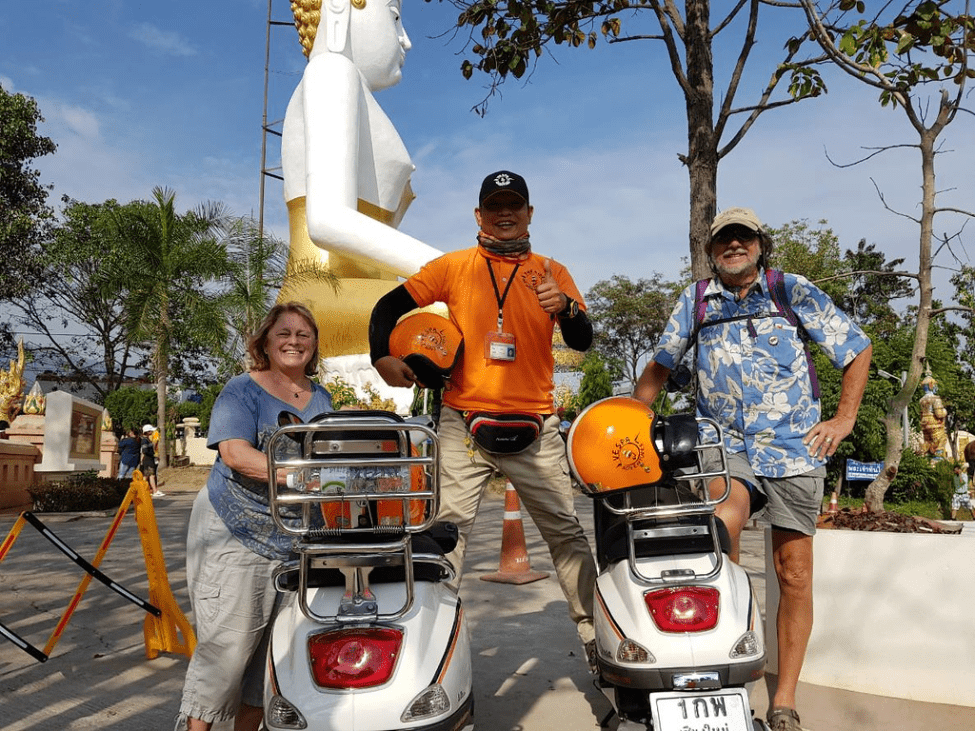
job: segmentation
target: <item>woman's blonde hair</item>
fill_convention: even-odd
[[[322,0],[291,0],[291,5],[296,27],[299,35],[299,39],[304,54],[307,58],[312,50],[322,15]],[[357,9],[365,8],[366,0],[350,0],[351,6]]]
[[[248,343],[248,352],[253,364],[250,370],[259,371],[270,370],[270,362],[266,349],[270,330],[281,316],[292,313],[297,314],[305,320],[314,333],[315,342],[313,350],[313,356],[305,367],[305,375],[312,376],[317,374],[320,356],[319,351],[319,330],[314,317],[308,308],[298,302],[289,302],[274,305]]]

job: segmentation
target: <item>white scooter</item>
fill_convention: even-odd
[[[752,717],[748,690],[764,673],[766,654],[760,609],[745,570],[725,557],[728,531],[714,515],[714,507],[729,496],[730,484],[720,428],[716,423],[684,414],[661,419],[643,404],[630,398],[616,397],[594,403],[580,414],[569,431],[567,446],[571,469],[585,492],[594,499],[594,528],[598,571],[595,605],[597,683],[619,716],[619,731],[761,731],[768,728],[763,720]],[[705,485],[716,478],[724,478],[725,493],[711,498]],[[707,473],[701,466],[708,452],[721,467]]]
[[[271,437],[268,447],[269,475],[287,474],[287,487],[269,480],[270,505],[277,525],[293,536],[297,561],[282,566],[276,574],[277,589],[286,595],[272,632],[265,689],[265,727],[270,731],[300,729],[374,731],[413,729],[424,731],[471,731],[473,727],[472,673],[469,636],[461,601],[446,585],[454,573],[445,556],[456,542],[456,526],[433,523],[439,503],[439,450],[437,437],[430,425],[404,420],[392,413],[345,411],[318,416],[312,424],[286,423]]]

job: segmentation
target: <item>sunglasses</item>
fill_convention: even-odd
[[[751,230],[744,227],[728,227],[721,230],[711,238],[713,244],[727,244],[734,240],[742,244],[749,244],[757,240],[759,236],[757,232]]]

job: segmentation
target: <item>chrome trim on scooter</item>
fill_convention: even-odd
[[[392,622],[409,613],[415,601],[415,577],[411,535],[427,530],[433,523],[439,508],[439,442],[434,431],[426,425],[398,420],[392,416],[372,415],[352,417],[338,416],[314,423],[283,425],[267,442],[268,475],[278,475],[280,469],[295,477],[285,487],[269,479],[269,505],[277,528],[297,538],[293,547],[298,556],[298,604],[303,615],[318,623],[344,623],[370,621]],[[401,503],[403,524],[383,525],[370,519],[367,525],[323,526],[319,517],[326,506],[338,504],[341,512],[354,505],[371,512],[380,503],[392,504]],[[369,575],[373,569],[392,566],[404,568],[405,603],[394,611],[380,613],[369,585]],[[339,569],[345,577],[345,596],[333,613],[325,614],[313,609],[309,602],[312,572],[319,569]],[[422,468],[426,482],[425,490],[413,490],[412,469]],[[423,519],[413,524],[409,521],[411,503],[423,502]],[[390,535],[391,541],[349,542],[349,536]],[[429,454],[413,456],[413,441],[429,442]],[[310,457],[287,456],[296,441]],[[441,556],[432,560],[446,569],[451,565]],[[393,479],[384,478],[383,468],[390,468]],[[332,485],[321,486],[327,475]]]
[[[718,672],[697,672],[699,673],[675,674],[672,677],[672,687],[676,690],[708,690],[719,689],[722,687]]]

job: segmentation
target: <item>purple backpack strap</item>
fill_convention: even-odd
[[[766,269],[766,278],[770,294],[773,301],[779,314],[787,319],[790,324],[800,329],[800,334],[804,336],[804,331],[794,311],[791,307],[785,286],[783,270]]]
[[[710,281],[709,279],[702,279],[697,281],[695,293],[695,335],[704,321],[707,305],[704,299],[704,294]]]
[[[791,306],[785,284],[783,270],[766,269],[766,278],[770,294],[774,304],[779,314],[786,318],[788,322],[796,328],[804,347],[813,396],[817,399],[820,397],[820,388],[812,354],[808,344],[809,338],[808,334]]]

